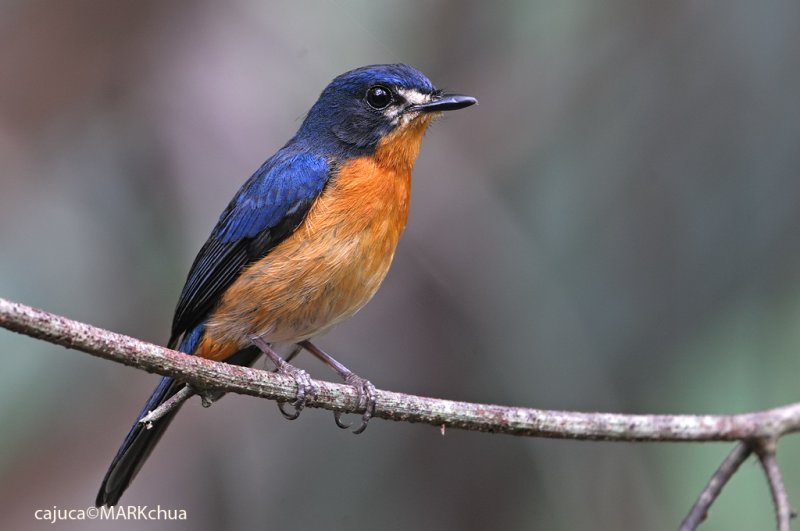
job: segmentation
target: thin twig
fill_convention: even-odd
[[[744,442],[740,442],[731,451],[715,472],[699,496],[680,526],[679,531],[694,531],[706,517],[710,507],[720,494],[725,485],[752,452],[751,446]]]
[[[778,531],[790,531],[790,521],[793,515],[788,496],[776,458],[776,439],[771,439],[762,441],[755,447],[759,460],[768,482],[775,510]]]
[[[145,425],[147,429],[151,429],[153,422],[158,420],[171,411],[175,409],[181,404],[197,393],[192,387],[187,385],[182,388],[171,397],[154,409],[150,411],[137,422]]]

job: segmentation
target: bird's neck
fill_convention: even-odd
[[[432,119],[432,115],[421,115],[406,125],[402,126],[386,136],[379,142],[374,155],[377,164],[389,170],[401,173],[410,172],[418,155],[424,134]]]

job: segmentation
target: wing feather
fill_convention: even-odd
[[[291,151],[285,148],[263,164],[242,187],[223,212],[212,232],[195,259],[176,307],[169,346],[174,347],[182,335],[206,318],[227,288],[247,265],[261,258],[292,233],[302,222],[314,201],[322,191],[329,177],[329,166],[325,159],[306,152]]]

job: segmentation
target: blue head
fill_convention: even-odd
[[[295,139],[321,142],[339,152],[370,152],[376,148],[381,139],[394,131],[407,125],[422,115],[466,107],[478,102],[475,98],[454,94],[445,94],[435,88],[428,78],[418,70],[403,64],[365,66],[345,73],[337,77],[325,88],[305,119]]]

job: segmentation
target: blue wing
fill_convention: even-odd
[[[329,166],[324,158],[285,147],[262,165],[242,187],[224,211],[208,239],[199,252],[192,266],[176,307],[169,346],[174,347],[181,336],[206,318],[225,290],[238,276],[244,267],[264,256],[298,227],[323,189],[329,177]]]

